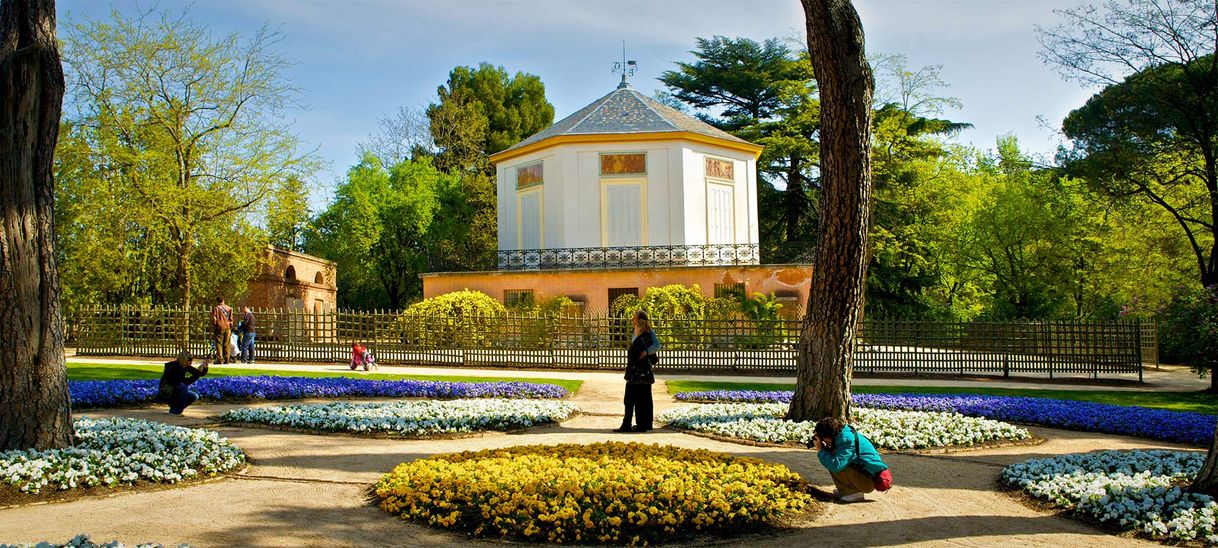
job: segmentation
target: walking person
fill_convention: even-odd
[[[243,315],[238,325],[238,331],[240,335],[240,360],[244,363],[249,364],[253,364],[255,360],[254,354],[256,334],[256,318],[248,306],[243,306],[242,311]]]
[[[818,460],[830,473],[836,487],[833,493],[842,502],[859,502],[865,500],[865,494],[876,490],[886,491],[893,485],[891,472],[870,440],[850,426],[835,418],[826,418],[816,423],[813,440],[809,443],[810,447],[818,449]]]
[[[628,352],[625,376],[626,384],[624,400],[625,412],[622,425],[613,432],[646,432],[653,428],[653,403],[651,390],[655,380],[651,365],[657,362],[656,353],[660,347],[659,340],[652,330],[649,318],[645,312],[640,310],[633,317],[634,330]],[[634,418],[634,426],[630,425]]]
[[[216,297],[216,304],[211,314],[213,337],[216,349],[216,364],[228,364],[232,361],[231,338],[232,319],[233,313],[231,308],[226,304],[224,297]]]
[[[199,394],[188,387],[208,372],[208,362],[204,361],[198,368],[193,366],[193,356],[190,351],[182,350],[176,359],[165,364],[159,385],[158,399],[169,404],[169,414],[180,415],[190,405],[199,398]]]

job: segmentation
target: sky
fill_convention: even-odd
[[[632,84],[647,95],[663,86],[655,79],[678,61],[690,61],[695,37],[805,38],[803,11],[799,0],[207,0],[190,3],[176,0],[137,3],[132,1],[60,0],[57,5],[60,29],[86,19],[108,19],[111,8],[128,15],[152,8],[189,12],[190,17],[207,25],[216,36],[236,32],[250,36],[266,23],[282,32],[281,50],[294,64],[286,75],[300,91],[299,101],[306,107],[291,112],[296,132],[326,163],[314,182],[313,208],[322,208],[336,183],[357,159],[357,145],[377,130],[377,121],[402,107],[421,108],[433,100],[452,67],[485,62],[540,76],[558,120],[611,91],[620,79],[609,72],[614,61],[621,59],[623,40],[628,57],[640,65]],[[905,55],[909,69],[941,64],[941,77],[949,86],[942,94],[960,99],[961,108],[944,113],[945,118],[974,124],[956,140],[982,148],[993,148],[996,137],[1013,132],[1027,151],[1050,158],[1059,140],[1055,131],[1066,114],[1084,103],[1095,91],[1065,80],[1039,59],[1035,26],[1053,26],[1061,20],[1053,10],[1078,4],[1078,0],[856,0],[870,53]]]

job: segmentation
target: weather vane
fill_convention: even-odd
[[[621,74],[621,82],[618,87],[623,88],[629,87],[627,79],[633,76],[637,70],[637,64],[635,60],[626,60],[625,40],[622,43],[622,60],[619,62],[614,62],[611,71],[614,74]]]

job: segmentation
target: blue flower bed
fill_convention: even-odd
[[[1164,441],[1207,446],[1213,438],[1217,417],[1208,414],[1078,401],[1014,396],[911,394],[854,394],[853,401],[862,407],[925,411],[954,411],[966,416],[982,417],[995,420],[1035,424],[1064,429],[1134,436]],[[720,390],[714,391],[678,393],[676,399],[690,401],[741,401],[775,403],[789,403],[794,393],[790,391],[739,391]]]
[[[400,380],[371,380],[343,377],[317,378],[266,376],[204,377],[191,385],[191,389],[200,394],[201,398],[213,400],[238,399],[265,399],[270,400],[316,398],[385,397],[464,398],[564,398],[569,392],[559,385],[519,382],[467,382]],[[154,402],[158,387],[159,380],[109,380],[105,381],[69,381],[69,390],[73,408],[94,408],[133,405]]]

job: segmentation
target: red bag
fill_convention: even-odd
[[[889,469],[885,469],[877,475],[873,477],[874,486],[877,491],[882,492],[886,492],[891,489],[893,480],[892,475]]]

